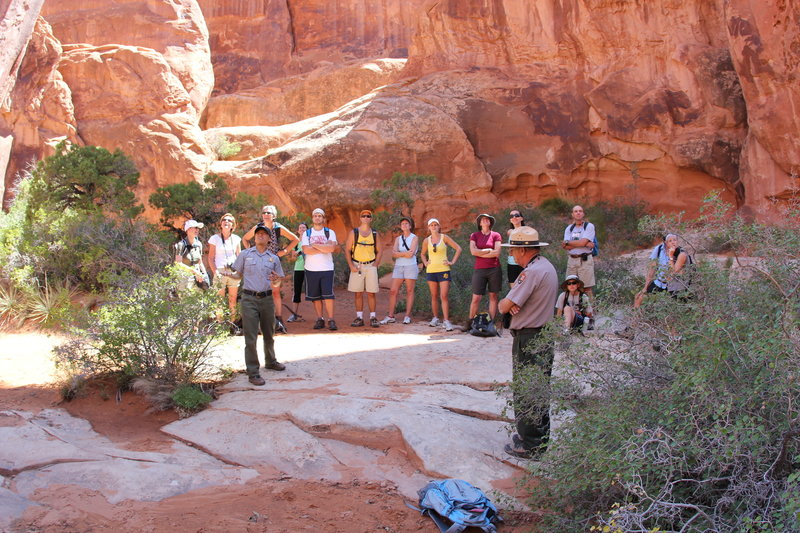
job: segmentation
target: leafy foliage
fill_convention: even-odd
[[[374,212],[373,227],[380,232],[385,232],[399,224],[399,219],[410,214],[417,198],[436,182],[436,176],[423,174],[394,172],[390,179],[382,181],[382,188],[373,190],[369,198],[374,206],[382,209]]]
[[[158,269],[168,258],[153,243],[153,233],[150,226],[136,218],[144,209],[135,200],[133,190],[139,179],[132,162],[119,151],[112,153],[97,147],[70,147],[60,144],[55,154],[38,163],[30,175],[19,183],[15,201],[8,213],[0,214],[0,266],[5,277],[18,287],[44,286],[65,283],[82,290],[98,290],[132,274],[149,274]]]
[[[627,311],[627,333],[609,334],[592,342],[575,342],[562,348],[562,368],[556,371],[550,388],[557,411],[570,412],[543,461],[533,466],[532,473],[555,481],[536,485],[530,500],[553,511],[545,517],[553,531],[582,531],[794,531],[800,528],[797,462],[800,451],[800,382],[797,369],[800,365],[800,264],[797,210],[787,213],[787,228],[770,227],[738,218],[715,196],[711,196],[699,220],[685,221],[680,217],[646,217],[641,224],[643,231],[661,232],[666,227],[679,234],[714,234],[736,254],[733,262],[697,262],[690,298],[674,298],[665,293],[651,296],[639,311]]]
[[[215,227],[222,215],[227,212],[232,213],[241,224],[245,221],[255,219],[262,205],[267,203],[263,196],[254,196],[240,191],[234,195],[223,178],[215,174],[207,174],[203,183],[192,182],[161,187],[151,194],[149,202],[152,207],[161,210],[160,224],[180,234],[184,219],[191,218],[203,223],[209,227]]]
[[[220,160],[226,160],[235,156],[241,151],[242,147],[241,143],[229,140],[229,138],[225,135],[218,135],[210,143],[212,149]]]
[[[46,158],[38,163],[32,172],[32,181],[30,189],[31,201],[28,205],[28,216],[33,217],[38,210],[46,210],[49,214],[72,210],[85,213],[110,213],[129,218],[134,218],[143,212],[143,207],[136,200],[133,190],[138,184],[139,173],[131,160],[119,149],[112,153],[102,147],[67,145],[65,140],[56,145],[55,155]]]
[[[77,338],[56,349],[57,363],[74,369],[75,373],[89,375],[109,373],[122,375],[126,380],[144,376],[159,382],[176,384],[189,383],[214,375],[213,350],[227,335],[227,327],[215,318],[224,314],[223,302],[211,291],[188,290],[176,295],[174,289],[182,275],[173,267],[169,267],[170,274],[139,278],[128,287],[113,291],[107,304],[95,312],[89,327],[75,332]]]

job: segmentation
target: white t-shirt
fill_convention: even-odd
[[[334,270],[334,265],[332,253],[324,254],[305,254],[305,271],[330,271]],[[316,244],[325,244],[328,240],[332,243],[338,243],[335,232],[329,228],[329,236],[326,240],[325,229],[317,230],[311,227],[310,236],[308,231],[304,232],[301,237],[301,245],[306,246]]]
[[[235,234],[231,234],[230,238],[229,238],[223,242],[220,234],[215,234],[207,240],[209,245],[215,245],[215,250],[214,263],[217,269],[225,267],[227,263],[232,264],[236,257],[236,249],[240,246],[241,238]]]
[[[405,238],[405,242],[408,246],[408,250],[403,243],[403,235],[398,236],[396,240],[397,249],[401,252],[407,252],[414,249],[416,236],[415,234],[411,233],[408,238]],[[395,259],[395,264],[399,266],[416,266],[417,262],[416,256],[412,257],[399,257]]]

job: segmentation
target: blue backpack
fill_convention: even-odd
[[[497,533],[495,522],[502,522],[496,508],[481,490],[465,481],[456,479],[449,479],[442,481],[432,481],[418,492],[420,509],[423,515],[429,515],[443,533],[461,533],[469,527],[479,528],[486,533]]]

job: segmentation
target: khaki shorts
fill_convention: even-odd
[[[363,263],[360,267],[359,271],[350,273],[348,287],[348,291],[356,293],[361,292],[375,293],[379,292],[377,267],[373,264],[363,265]]]
[[[590,288],[594,287],[595,283],[594,265],[593,256],[589,254],[586,261],[584,261],[579,257],[569,256],[566,272],[566,276],[577,275],[580,280],[583,281],[585,287]]]
[[[218,272],[216,276],[215,276],[212,284],[213,288],[217,290],[221,290],[225,288],[238,288],[241,279],[223,275]]]

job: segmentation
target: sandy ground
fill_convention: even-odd
[[[404,499],[390,484],[360,481],[356,471],[343,483],[310,482],[292,479],[273,471],[263,473],[257,478],[243,485],[207,488],[156,502],[123,501],[115,505],[109,504],[99,493],[71,486],[52,486],[37,492],[33,499],[47,505],[28,509],[17,531],[63,532],[116,531],[245,531],[396,532],[437,531],[432,522],[405,506]],[[171,440],[159,429],[177,418],[173,412],[152,413],[142,398],[129,392],[119,395],[111,384],[98,383],[89,388],[84,396],[64,403],[58,394],[57,375],[50,358],[50,350],[62,340],[60,336],[37,332],[0,335],[0,410],[23,410],[35,413],[45,408],[58,407],[90,422],[94,430],[126,448],[139,451],[158,451]],[[289,325],[290,335],[276,337],[278,358],[290,363],[291,357],[282,356],[282,344],[292,337],[294,357],[302,357],[302,352],[313,353],[320,343],[327,343],[327,351],[346,353],[359,347],[412,342],[423,344],[430,342],[432,330],[425,328],[424,333],[410,334],[399,324],[380,328],[350,328],[349,324],[354,316],[352,297],[345,292],[338,294],[336,318],[344,337],[312,330],[313,314],[310,304],[304,302],[300,307],[306,321]],[[531,514],[507,512],[501,531],[518,532],[535,530],[535,518]],[[384,289],[379,296],[378,317],[385,315],[387,294]],[[243,369],[243,360],[231,360],[232,368]],[[508,480],[508,491],[513,492],[514,480]],[[401,464],[407,458],[399,456],[394,459]],[[244,344],[240,337],[229,342]],[[417,316],[415,321],[423,321],[427,317]],[[328,345],[335,337],[337,346]]]

